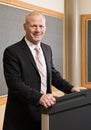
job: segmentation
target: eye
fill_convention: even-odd
[[[44,28],[44,26],[42,25],[38,26],[41,28]]]
[[[30,26],[30,27],[34,29],[38,26],[35,25]]]
[[[45,27],[42,25],[31,25],[30,28],[33,29],[37,29],[38,28],[43,29]]]

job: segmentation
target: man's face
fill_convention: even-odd
[[[24,24],[24,28],[26,32],[26,38],[31,42],[34,44],[38,44],[42,39],[44,35],[46,30],[45,21],[44,17],[40,15],[32,15],[34,16],[29,16],[27,19],[26,23]]]

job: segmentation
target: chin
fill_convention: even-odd
[[[41,40],[42,39],[38,39],[33,41],[36,43],[39,43]]]

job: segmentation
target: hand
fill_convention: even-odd
[[[39,101],[39,103],[45,107],[46,108],[53,106],[56,102],[56,99],[54,95],[50,94],[45,94],[43,95],[42,95]]]
[[[80,92],[82,90],[86,90],[88,88],[82,87],[73,87],[71,90],[71,92]]]

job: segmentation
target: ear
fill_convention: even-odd
[[[25,24],[24,22],[23,27],[26,32],[26,23]]]

